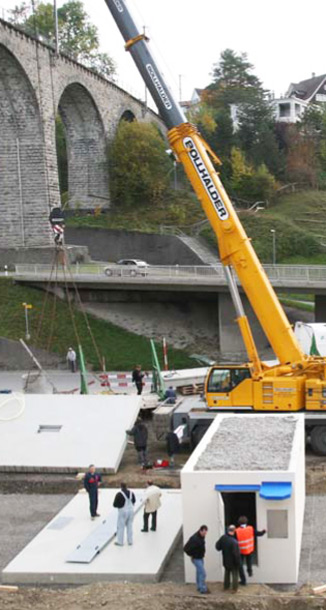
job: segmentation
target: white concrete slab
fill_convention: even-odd
[[[77,545],[98,527],[98,520],[91,521],[89,516],[87,493],[79,492],[66,506],[25,548],[2,572],[2,583],[7,584],[11,583],[34,584],[78,584],[99,581],[115,581],[120,580],[135,581],[157,581],[180,533],[182,523],[181,494],[179,490],[162,490],[162,505],[158,512],[158,526],[156,532],[142,533],[143,513],[142,508],[136,513],[133,526],[134,536],[134,546],[116,547],[113,539],[90,564],[68,563],[66,560]],[[99,510],[103,518],[111,512],[116,512],[112,505],[117,489],[104,489],[100,491]],[[145,490],[134,490],[137,495],[141,496]]]
[[[103,471],[117,472],[127,441],[125,431],[131,427],[135,421],[141,405],[140,397],[134,396],[96,395],[83,396],[79,395],[26,395],[18,394],[12,395],[0,394],[0,469],[4,470],[41,471],[74,471],[87,468],[91,462]]]

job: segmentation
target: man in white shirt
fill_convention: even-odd
[[[153,484],[152,479],[147,482],[147,488],[145,493],[144,512],[144,516],[143,527],[142,532],[148,532],[149,520],[151,514],[151,531],[156,531],[157,523],[157,511],[161,505],[161,500],[160,500],[162,493],[159,487]]]
[[[69,347],[66,358],[68,363],[69,369],[70,367],[71,372],[76,372],[76,353],[73,349],[72,347]]]

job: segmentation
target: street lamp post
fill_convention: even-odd
[[[25,313],[25,336],[26,340],[29,340],[31,337],[29,330],[28,311],[28,310],[32,308],[32,305],[24,302],[22,305],[24,307]]]
[[[270,231],[272,234],[272,263],[274,267],[276,264],[276,231],[275,229],[271,229]]]

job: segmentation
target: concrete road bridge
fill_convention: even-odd
[[[145,269],[132,269],[121,266],[102,263],[74,265],[67,270],[51,271],[51,265],[17,265],[14,277],[17,282],[45,288],[55,289],[60,296],[65,296],[67,289],[72,295],[76,287],[83,302],[105,304],[114,303],[146,305],[157,303],[169,305],[173,304],[186,316],[192,316],[196,307],[196,325],[202,319],[211,321],[212,328],[218,328],[218,339],[221,351],[230,354],[243,352],[243,347],[237,326],[234,322],[235,314],[224,275],[223,266],[219,264],[208,266],[150,266]],[[315,321],[326,321],[326,266],[312,266],[266,265],[264,268],[274,288],[281,293],[315,294]],[[243,303],[251,325],[258,348],[267,348],[268,342],[246,297],[243,294]],[[109,268],[112,275],[106,276],[105,268]]]

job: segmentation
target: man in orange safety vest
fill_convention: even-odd
[[[239,568],[240,584],[246,585],[246,578],[244,568],[244,563],[246,563],[248,575],[250,578],[253,574],[252,568],[254,549],[255,551],[255,536],[263,536],[266,532],[266,530],[259,531],[255,530],[253,526],[248,525],[248,518],[245,516],[241,516],[238,521],[239,526],[236,529],[236,537],[238,541],[241,557],[241,563]]]

